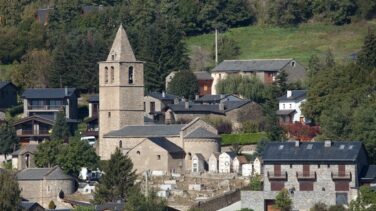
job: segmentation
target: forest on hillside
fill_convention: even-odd
[[[371,0],[234,0],[79,0],[24,0],[14,1],[0,0],[0,64],[11,64],[9,78],[17,85],[23,88],[28,87],[59,87],[66,86],[79,88],[82,92],[94,92],[98,90],[98,69],[97,62],[105,59],[117,28],[121,23],[125,26],[137,58],[145,62],[145,86],[148,91],[155,90],[160,91],[164,89],[164,77],[172,71],[189,69],[189,59],[186,45],[184,41],[185,37],[210,32],[216,29],[223,31],[235,27],[253,25],[289,26],[309,22],[318,22],[339,25],[375,18],[376,14],[376,2]],[[36,17],[38,9],[53,8],[48,10],[48,17],[46,22],[39,21]]]

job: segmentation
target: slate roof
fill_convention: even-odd
[[[220,136],[209,131],[203,128],[197,128],[197,129],[186,135],[184,138],[193,139],[197,139],[210,138],[208,139],[215,138],[220,138]]]
[[[293,60],[294,59],[256,59],[252,60],[225,60],[215,67],[212,71],[213,72],[237,72],[241,71],[248,72],[269,71],[278,71],[285,67],[289,62]]]
[[[35,144],[29,144],[27,145],[23,148],[19,149],[11,154],[13,155],[11,156],[17,156],[21,154],[23,154],[27,152],[34,153],[37,151],[37,146],[39,145]]]
[[[222,152],[228,154],[229,155],[231,159],[233,159],[237,156],[235,152],[230,151],[228,152]]]
[[[31,89],[27,89],[23,92],[22,97],[22,98],[33,99],[59,99],[67,97],[65,94],[65,88],[35,88]],[[69,97],[75,94],[76,90],[75,88],[68,88],[68,95]]]
[[[298,147],[295,146],[295,142],[276,142],[268,143],[265,148],[262,158],[264,163],[283,162],[311,162],[315,163],[326,162],[347,162],[354,163],[357,159],[360,152],[361,152],[362,146],[361,142],[351,141],[353,142],[343,141],[335,141],[331,143],[331,147],[325,147],[323,142],[301,142]]]
[[[38,115],[31,115],[33,116],[26,117],[19,120],[14,123],[13,125],[17,125],[22,123],[30,121],[35,120],[42,122],[46,124],[53,125],[54,123],[54,118],[49,115],[44,116]]]
[[[92,95],[90,96],[88,101],[91,102],[99,102],[99,96],[97,93],[96,95]]]
[[[161,137],[150,137],[152,138],[148,138],[151,142],[159,146],[164,149],[170,153],[177,153],[184,152],[184,150],[175,144],[166,139],[167,138]]]
[[[224,110],[220,110],[219,108],[219,104],[199,104],[191,103],[190,101],[189,107],[187,110],[185,107],[185,102],[182,102],[178,104],[172,104],[168,105],[171,110],[176,113],[204,113],[210,113],[223,114],[231,110],[239,108],[251,102],[253,102],[249,100],[243,100],[239,101],[225,101],[224,104]]]
[[[210,74],[211,73],[209,73],[206,71],[195,71],[197,72],[193,72],[197,79],[200,80],[213,80],[213,79]]]
[[[35,202],[25,201],[21,201],[21,206],[23,209],[24,210],[28,211],[35,210],[37,206],[38,207],[43,208],[39,203]]]
[[[216,95],[205,95],[194,101],[199,102],[218,102],[218,103],[222,100],[228,97],[232,97],[238,100],[235,101],[241,101],[242,99],[234,95],[226,94],[218,94]]]
[[[205,161],[206,160],[204,156],[200,153],[195,153],[195,154],[198,158],[200,160],[204,160]]]
[[[10,84],[16,88],[14,84],[8,81],[0,81],[0,89],[1,89]]]
[[[287,93],[284,95],[276,99],[281,100],[294,100],[305,97],[307,93],[307,90],[291,90],[292,94],[290,97],[287,97]]]
[[[104,135],[104,137],[158,137],[175,136],[179,136],[181,128],[184,127],[184,124],[172,124],[170,125],[154,125],[132,126],[127,126],[119,130],[113,131],[110,132]]]
[[[16,174],[17,181],[18,180],[44,180],[42,179],[51,180],[69,180],[73,179],[73,178],[65,174],[60,167],[56,166],[52,168],[27,168],[20,171]]]
[[[146,95],[149,96],[150,96],[157,99],[162,100],[173,100],[177,98],[177,96],[170,94],[165,93],[164,95],[166,96],[163,96],[163,94],[159,92],[151,92]]]
[[[361,180],[371,180],[371,181],[375,179],[376,179],[376,165],[370,165],[366,167],[363,172],[361,178]]]

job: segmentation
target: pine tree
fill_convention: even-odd
[[[289,193],[286,189],[282,189],[277,195],[275,200],[276,204],[275,204],[277,208],[278,208],[282,211],[290,211],[292,207],[292,201],[289,195]]]
[[[58,112],[57,115],[55,122],[55,123],[52,128],[52,131],[51,138],[53,141],[62,140],[67,140],[70,134],[69,130],[64,113],[65,112]]]
[[[110,159],[103,167],[104,174],[99,181],[94,194],[94,203],[99,204],[107,202],[115,202],[119,200],[125,201],[128,196],[130,190],[134,185],[136,177],[135,171],[133,169],[133,163],[127,155],[123,155],[121,151],[117,148],[113,155],[112,154]]]
[[[20,210],[20,206],[21,198],[20,194],[21,192],[17,182],[14,177],[11,173],[6,171],[2,171],[1,173],[0,171],[0,210],[16,211]]]
[[[17,148],[18,144],[18,137],[16,136],[16,132],[14,128],[15,127],[13,127],[7,123],[6,123],[0,126],[0,154],[1,154],[5,155],[5,159],[7,155],[12,152]]]
[[[373,32],[369,32],[365,38],[365,40],[362,48],[359,54],[358,59],[358,63],[362,66],[366,68],[376,68],[376,36]]]

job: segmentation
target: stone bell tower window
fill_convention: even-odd
[[[114,68],[115,67],[111,66],[111,83],[115,82],[114,81]]]
[[[133,66],[130,66],[128,72],[128,76],[129,82],[128,80],[129,84],[133,84],[134,73],[133,70]]]
[[[105,78],[104,81],[106,85],[108,82],[108,67],[105,67]]]

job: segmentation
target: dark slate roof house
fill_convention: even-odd
[[[200,98],[195,100],[195,102],[205,104],[217,104],[221,102],[230,101],[242,101],[242,99],[235,95],[231,94],[219,94],[215,95],[205,95],[201,97]]]
[[[13,83],[6,81],[0,81],[0,110],[12,107],[13,106],[17,105],[17,93],[18,89]]]
[[[241,107],[250,103],[252,103],[252,101],[248,100],[240,100],[238,101],[226,101],[221,104],[196,104],[188,102],[182,102],[178,104],[170,104],[169,107],[174,113],[203,113],[210,114],[208,113],[220,114],[224,115],[227,112]]]
[[[64,173],[62,169],[60,167],[56,166],[52,168],[30,168],[24,169],[16,174],[16,178],[18,181],[23,180],[74,180],[74,178]]]
[[[119,130],[109,132],[109,133],[104,136],[106,137],[159,137],[178,136],[180,132],[180,130],[186,125],[182,124],[172,124],[170,125],[155,125],[133,126],[127,126]]]
[[[291,90],[291,91],[288,95],[286,92],[286,94],[282,96],[277,98],[280,101],[295,101],[302,98],[305,98],[307,94],[307,90]]]

